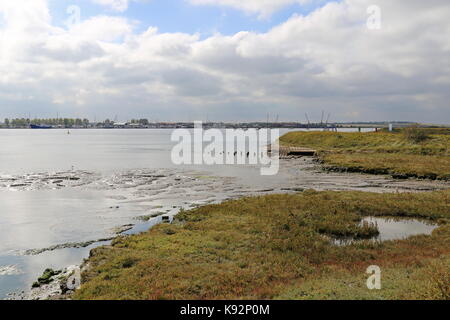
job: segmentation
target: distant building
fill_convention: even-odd
[[[113,126],[115,128],[125,128],[127,127],[127,123],[114,123]]]

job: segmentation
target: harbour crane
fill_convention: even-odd
[[[326,121],[326,126],[328,126],[329,121],[331,114],[332,113],[329,113]]]
[[[308,123],[308,127],[310,127],[311,124],[308,116],[306,112],[305,115]]]

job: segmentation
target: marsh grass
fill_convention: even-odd
[[[406,178],[413,177],[418,178],[450,180],[450,156],[448,152],[450,145],[450,136],[446,129],[433,129],[408,128],[395,132],[351,133],[317,132],[290,132],[279,139],[283,145],[298,146],[313,148],[317,150],[320,158],[328,170],[340,171],[361,172],[375,174],[389,174],[396,178]]]
[[[421,130],[420,128],[416,126],[412,126],[404,129],[403,132],[405,139],[413,143],[420,143],[425,141],[431,137],[428,134],[425,130]]]
[[[332,299],[349,298],[353,299],[442,298],[448,292],[444,285],[449,269],[433,267],[449,261],[450,239],[450,191],[416,194],[380,194],[356,192],[317,192],[308,190],[302,193],[290,195],[273,195],[235,200],[181,212],[173,225],[159,225],[145,233],[128,237],[118,237],[111,246],[94,249],[88,262],[91,268],[83,274],[83,285],[73,298],[80,299],[303,299],[316,298]],[[360,224],[361,219],[366,216],[407,217],[426,219],[441,224],[430,236],[417,236],[404,240],[382,242],[362,241],[346,246],[334,246],[329,238],[335,236],[368,237],[377,233],[376,226]],[[370,291],[365,287],[366,269],[369,265],[379,265],[383,271],[383,285],[386,290]]]

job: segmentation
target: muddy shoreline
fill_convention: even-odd
[[[251,178],[241,177],[211,176],[211,173],[185,170],[129,170],[108,176],[102,176],[95,172],[77,171],[32,174],[17,176],[0,176],[0,190],[18,191],[51,190],[67,188],[74,188],[116,191],[120,194],[111,195],[110,198],[118,202],[117,208],[113,206],[108,209],[112,211],[126,204],[142,205],[142,215],[134,217],[136,223],[113,227],[110,237],[87,241],[57,244],[44,248],[31,248],[21,253],[27,255],[37,255],[50,251],[72,248],[87,247],[94,244],[99,244],[113,240],[117,236],[140,233],[163,221],[161,216],[166,215],[171,218],[181,210],[212,203],[219,203],[226,200],[244,197],[280,193],[296,193],[307,189],[340,191],[353,190],[376,192],[422,192],[446,189],[450,188],[450,182],[442,181],[407,179],[399,180],[388,176],[357,173],[329,172],[315,159],[309,158],[280,159],[280,175],[273,178],[265,178],[264,184],[250,183]],[[10,299],[28,299],[32,300],[53,299],[69,299],[71,291],[66,292],[60,287],[64,287],[68,272],[73,272],[75,266],[61,271],[62,276],[56,275],[51,284],[10,296]],[[164,205],[154,205],[155,201]],[[14,266],[10,266],[9,270],[13,270]]]

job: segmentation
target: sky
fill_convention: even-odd
[[[135,118],[147,118],[157,121],[266,121],[267,114],[282,121],[306,121],[305,112],[312,121],[320,121],[322,110],[331,114],[330,121],[409,121],[450,124],[450,2],[446,0],[344,0],[338,1],[310,0],[0,0],[0,119],[20,117],[42,118],[53,117],[86,117],[92,120],[109,118],[124,121]]]

